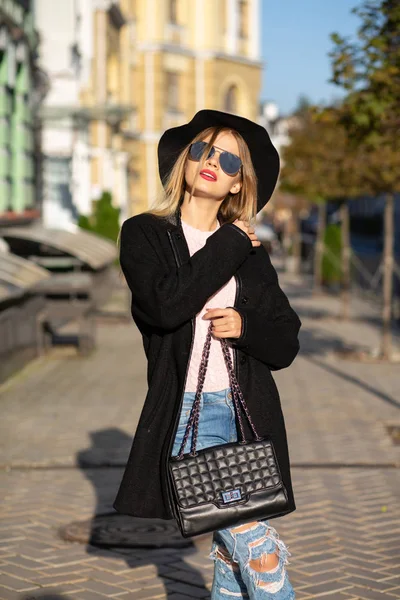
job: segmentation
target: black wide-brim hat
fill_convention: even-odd
[[[205,109],[196,113],[192,120],[186,124],[168,129],[161,137],[158,146],[158,152],[159,172],[162,183],[165,185],[166,180],[181,152],[191,142],[195,136],[208,127],[221,126],[236,130],[247,143],[258,182],[257,189],[257,213],[263,208],[271,197],[278,179],[280,162],[278,153],[273,145],[265,128],[249,119],[232,114],[214,110]]]

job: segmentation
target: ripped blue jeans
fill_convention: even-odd
[[[222,529],[214,532],[210,557],[214,562],[214,576],[211,595],[211,600],[232,600],[236,598],[246,598],[250,600],[295,600],[295,593],[288,577],[286,567],[290,553],[276,531],[266,519],[237,527]],[[215,392],[203,392],[201,400],[197,449],[203,449],[211,446],[237,441],[235,414],[230,388]],[[171,455],[178,455],[196,392],[185,392],[178,427]],[[192,433],[191,432],[184,452],[189,451]]]

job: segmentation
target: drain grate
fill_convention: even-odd
[[[183,538],[175,522],[171,520],[151,519],[142,519],[114,513],[99,514],[92,519],[81,521],[75,521],[63,526],[59,530],[60,537],[65,540],[105,548],[119,547],[124,548],[157,548],[170,547],[181,548],[194,545],[190,539]]]

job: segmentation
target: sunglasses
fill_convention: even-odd
[[[240,157],[230,152],[219,149],[214,146],[212,146],[206,159],[213,157],[216,151],[220,153],[219,158],[219,162],[222,169],[227,175],[232,176],[236,175],[239,171],[242,165]],[[200,161],[204,151],[208,144],[206,141],[198,141],[191,144],[189,154],[191,159],[195,161]]]

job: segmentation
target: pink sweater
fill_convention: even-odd
[[[233,276],[229,281],[210,297],[203,308],[196,316],[196,320],[195,333],[191,358],[188,368],[188,374],[185,388],[185,392],[195,392],[197,387],[199,367],[205,340],[210,320],[203,320],[202,317],[206,312],[205,308],[225,308],[228,306],[233,306],[236,293],[236,281]],[[203,390],[205,392],[220,391],[227,388],[230,384],[227,370],[222,352],[220,339],[212,337],[209,358]],[[220,226],[219,222],[217,228],[213,231],[202,231],[186,223],[182,219],[182,226],[191,256],[205,245],[207,238],[213,234]],[[229,348],[233,363],[233,349]]]

